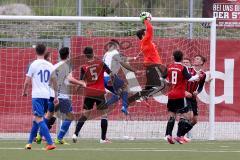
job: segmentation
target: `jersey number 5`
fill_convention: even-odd
[[[98,79],[98,75],[96,71],[97,68],[95,67],[93,67],[89,69],[90,71],[91,77],[92,75],[92,80],[95,81]]]
[[[173,84],[177,84],[177,71],[172,71],[172,79],[171,83]]]

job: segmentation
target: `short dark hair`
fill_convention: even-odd
[[[37,55],[41,56],[45,54],[46,48],[47,47],[43,44],[37,44],[35,50]]]
[[[111,39],[110,42],[116,43],[115,44],[120,46],[120,45],[119,41],[115,39]]]
[[[49,51],[44,55],[44,59],[47,60],[48,60],[49,56],[50,58],[51,53]]]
[[[83,52],[86,56],[88,58],[92,58],[93,56],[93,48],[91,47],[85,47]]]
[[[68,58],[69,54],[69,48],[67,47],[62,47],[59,51],[60,56],[61,60],[64,60]]]
[[[145,33],[146,29],[141,29],[136,32],[136,36],[141,40],[142,40]]]
[[[195,58],[196,57],[200,57],[203,63],[202,65],[207,61],[205,57],[199,54],[198,54],[193,57]]]
[[[177,50],[173,52],[174,61],[177,62],[181,62],[183,59],[183,55],[182,51],[178,50]]]
[[[109,48],[114,46],[115,47],[120,46],[120,45],[119,41],[115,39],[111,39],[107,44],[107,45]]]

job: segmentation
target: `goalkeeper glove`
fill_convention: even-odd
[[[151,14],[148,12],[142,12],[140,15],[140,19],[143,24],[146,19],[151,20]]]

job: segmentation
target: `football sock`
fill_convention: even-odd
[[[174,127],[175,121],[175,117],[170,117],[167,124],[166,132],[165,136],[169,135],[172,136],[172,132]]]
[[[49,129],[47,127],[46,123],[43,121],[42,121],[38,123],[40,130],[40,134],[41,132],[43,137],[44,136],[46,140],[48,145],[52,145],[53,144],[50,134]]]
[[[127,109],[128,107],[128,92],[124,91],[122,93],[122,106]]]
[[[184,136],[186,133],[187,133],[193,128],[194,124],[193,124],[190,122],[189,121],[186,125],[186,128]]]
[[[78,136],[81,129],[87,119],[87,117],[83,116],[81,116],[80,119],[79,119],[75,129],[74,135],[75,134]]]
[[[45,123],[47,126],[48,127],[49,120],[48,119],[44,117],[45,118],[43,118]],[[41,130],[40,131],[39,133],[42,138],[43,134]]]
[[[58,140],[62,140],[65,135],[67,132],[71,124],[71,121],[66,119],[65,119],[63,123],[62,124],[60,131],[58,134],[58,138],[57,136]]]
[[[39,124],[38,126],[37,122],[33,121],[32,128],[30,132],[30,134],[28,142],[29,144],[33,144],[32,143],[37,134],[39,128]]]
[[[56,120],[56,118],[55,117],[51,117],[48,121],[47,125],[49,129],[50,130],[54,124]]]
[[[106,139],[106,136],[108,124],[108,120],[103,118],[101,120],[101,132],[102,130],[101,135],[101,139],[104,140]]]
[[[177,136],[180,137],[184,135],[185,125],[185,119],[184,118],[180,118],[178,125]]]

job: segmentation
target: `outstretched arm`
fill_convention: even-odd
[[[153,27],[149,20],[145,19],[147,20],[144,20],[144,24],[146,28],[146,32],[144,38],[144,40],[152,40],[153,36]]]
[[[72,75],[72,73],[70,73],[67,78],[68,79],[70,83],[77,85],[80,85],[86,87],[86,85],[84,81],[83,80],[79,80],[75,79]],[[82,77],[82,79],[83,79],[83,78]]]

